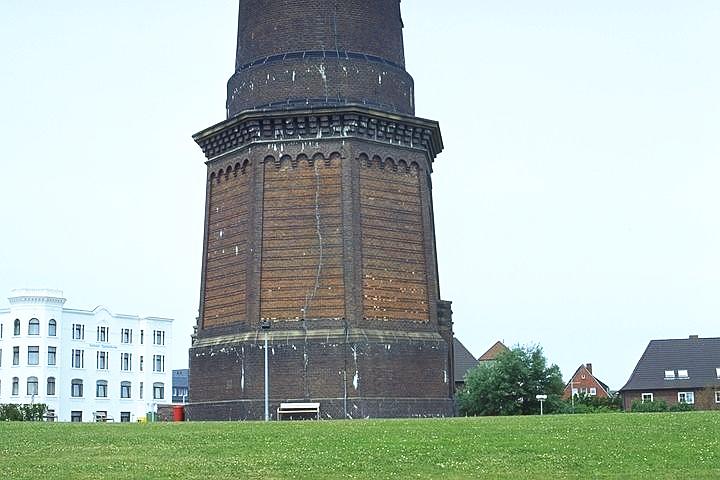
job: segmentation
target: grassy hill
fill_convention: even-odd
[[[82,424],[0,423],[0,479],[43,478],[143,478],[297,478],[320,479],[343,478],[598,478],[720,478],[720,413],[689,412],[685,413],[579,415],[411,420],[327,421],[316,422],[137,424]]]

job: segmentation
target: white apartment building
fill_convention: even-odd
[[[49,406],[49,420],[91,422],[99,418],[117,421],[134,421],[156,410],[158,404],[170,403],[172,379],[170,356],[172,341],[172,319],[114,314],[104,307],[98,307],[91,311],[64,308],[65,300],[62,290],[12,290],[9,309],[0,309],[0,403],[28,404],[43,403]]]

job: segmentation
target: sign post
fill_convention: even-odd
[[[541,394],[537,395],[536,394],[536,399],[539,400],[540,404],[540,414],[542,417],[543,413],[543,402],[547,399],[547,395]]]

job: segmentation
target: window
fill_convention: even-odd
[[[19,395],[19,378],[17,377],[13,377],[12,382],[12,395],[15,396]]]
[[[720,368],[716,368],[716,375],[719,380],[720,378]]]
[[[175,398],[179,398],[182,400],[180,401],[185,401],[185,397],[187,397],[188,393],[188,389],[185,387],[173,387],[173,392],[172,396]]]
[[[590,390],[590,395],[592,396],[596,396],[597,392],[597,391],[595,387],[591,387]]]
[[[13,365],[19,365],[19,347],[15,346],[17,347],[13,347]]]
[[[83,381],[80,379],[73,379],[71,383],[71,396],[74,397],[78,398],[79,397],[83,397]]]
[[[96,397],[101,398],[105,398],[109,395],[107,395],[108,386],[108,382],[104,380],[98,380],[96,383]]]
[[[121,330],[121,343],[125,343],[127,344],[132,343],[132,329],[128,329],[126,328]]]
[[[694,404],[694,392],[678,392],[678,403]]]
[[[162,355],[154,355],[153,367],[153,371],[156,372],[160,372],[160,373],[164,372],[164,356]]]
[[[664,375],[665,379],[674,379],[675,377],[675,371],[673,370],[665,370]]]
[[[52,319],[49,321],[48,328],[48,336],[56,336],[57,332],[57,325],[56,320]]]
[[[28,365],[39,365],[39,346],[29,346],[28,349]]]
[[[153,372],[159,372],[161,373],[165,371],[165,355],[153,355]]]
[[[572,396],[577,396],[578,394],[578,389],[576,388],[572,388]]]
[[[0,369],[2,366],[2,349],[0,349]]]
[[[71,411],[71,422],[82,422],[82,411]]]
[[[57,347],[51,347],[53,346],[49,347],[48,348],[48,358],[47,362],[49,366],[55,366],[57,363]]]
[[[121,370],[126,371],[131,371],[131,364],[132,354],[130,353],[122,353],[121,356]]]
[[[19,336],[20,334],[20,320],[18,319],[17,318],[14,322],[14,334],[15,336]]]
[[[154,330],[154,342],[153,340],[154,345],[165,345],[165,332],[160,330]]]
[[[56,411],[52,409],[48,409],[46,415],[45,414],[46,421],[50,422],[54,422],[56,419],[55,412]]]
[[[27,395],[38,395],[38,381],[37,377],[29,377],[27,380]]]
[[[56,387],[55,378],[53,377],[48,377],[47,382],[46,391],[47,389],[47,395],[50,396],[54,396],[56,391]]]
[[[105,351],[98,351],[97,353],[97,357],[96,361],[97,369],[102,370],[107,370],[109,367],[109,353]]]
[[[72,368],[84,368],[84,350],[74,349],[72,351],[72,365],[71,363]]]
[[[143,344],[144,344],[144,330],[141,330],[140,333],[140,343]]]
[[[84,338],[84,325],[80,324],[73,324],[72,329],[72,338],[76,340],[83,340]]]
[[[164,384],[160,382],[157,382],[153,384],[153,398],[156,399],[164,399]]]
[[[649,402],[653,402],[653,393],[642,393],[641,398],[642,403]]]
[[[678,378],[682,379],[686,379],[689,378],[688,371],[688,370],[677,370]]]
[[[142,382],[140,382],[139,391],[139,395],[140,399],[143,399],[144,389],[144,383]]]
[[[4,338],[3,337],[4,329],[4,324],[0,323],[0,339]]]
[[[40,333],[40,323],[38,319],[36,318],[32,318],[29,323],[28,326],[28,335],[39,335]]]
[[[720,403],[720,391],[715,391],[715,403]]]
[[[120,415],[120,419],[121,423],[129,423],[130,421],[130,416],[131,416],[130,412],[121,412]]]
[[[131,398],[131,382],[125,381],[121,383],[121,398],[127,399]]]
[[[109,340],[109,327],[102,326],[98,326],[97,329],[97,341],[100,342],[108,342]]]
[[[142,372],[144,369],[144,356],[140,356],[139,363],[139,370]]]

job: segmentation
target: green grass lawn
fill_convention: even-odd
[[[131,424],[92,424],[0,423],[0,479],[107,478],[266,478],[487,478],[510,477],[519,478],[720,478],[720,413],[690,412],[655,414],[615,414],[411,420],[325,421],[318,422]]]

